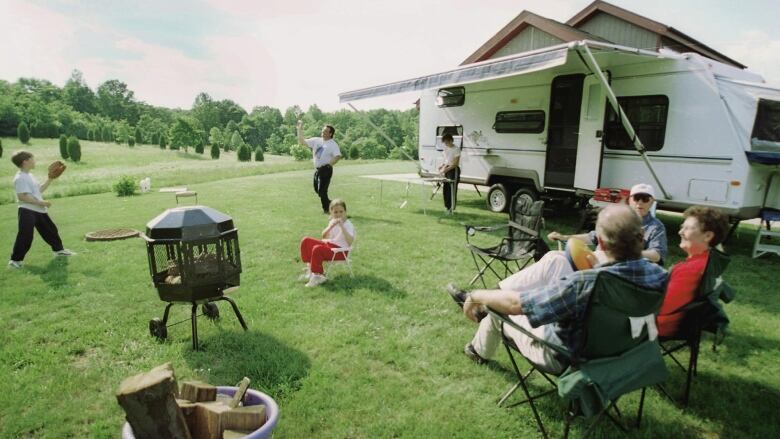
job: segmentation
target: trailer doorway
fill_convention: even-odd
[[[557,76],[552,82],[551,87],[547,148],[545,167],[544,187],[572,189],[574,185],[581,109],[584,74]]]

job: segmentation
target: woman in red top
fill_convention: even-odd
[[[707,264],[710,249],[720,243],[726,236],[728,229],[728,220],[726,215],[713,208],[701,206],[692,206],[683,213],[684,221],[680,228],[679,235],[681,239],[679,246],[687,255],[686,260],[675,265],[671,270],[666,294],[657,319],[659,335],[664,336],[672,335],[676,332],[685,314],[679,310],[695,299],[698,287]]]

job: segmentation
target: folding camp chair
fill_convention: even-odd
[[[727,303],[734,299],[734,290],[720,278],[731,260],[728,255],[716,249],[711,248],[705,270],[696,293],[696,299],[676,312],[685,314],[675,334],[659,337],[664,356],[669,356],[686,374],[686,382],[684,392],[680,402],[684,406],[688,406],[692,382],[697,373],[699,352],[702,335],[705,331],[714,334],[713,351],[722,340],[725,328],[729,321],[719,301]],[[689,349],[689,355],[687,367],[674,355],[685,348]],[[660,390],[667,396],[673,399],[663,387],[659,386]]]
[[[500,280],[513,273],[509,264],[514,262],[518,271],[528,265],[532,259],[539,260],[549,249],[540,235],[543,224],[543,201],[532,201],[524,193],[518,193],[512,199],[508,224],[495,226],[476,226],[466,225],[466,247],[470,250],[477,272],[468,284],[473,285],[477,280],[481,280],[485,288],[488,288],[483,277],[488,269]],[[503,238],[499,244],[491,247],[480,247],[470,243],[470,237],[477,232],[494,232],[503,229],[507,229],[507,236]],[[503,265],[504,270],[503,277],[491,265],[497,261]]]
[[[667,372],[657,340],[649,340],[647,327],[643,327],[635,339],[632,333],[630,318],[650,319],[660,308],[663,298],[663,291],[644,288],[611,273],[602,271],[598,275],[589,299],[588,307],[583,325],[584,343],[578,351],[573,353],[563,347],[539,338],[517,324],[507,316],[488,309],[489,314],[500,321],[504,344],[518,380],[497,402],[500,406],[520,387],[527,398],[511,406],[529,403],[539,429],[544,437],[548,436],[540,417],[534,400],[558,390],[559,395],[568,401],[564,437],[568,437],[569,429],[574,416],[578,415],[593,418],[582,437],[587,437],[605,415],[622,430],[627,430],[609,411],[613,408],[619,418],[621,416],[616,404],[620,396],[642,388],[638,410],[636,426],[640,426],[646,387],[658,384],[666,379]],[[569,367],[558,376],[526,358],[531,367],[527,373],[522,374],[512,352],[520,352],[513,340],[505,335],[507,325],[551,349],[568,362]],[[533,372],[538,372],[553,388],[534,395],[530,394],[529,383]]]

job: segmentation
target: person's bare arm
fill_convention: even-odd
[[[515,315],[522,314],[522,309],[517,292],[505,290],[474,290],[468,297],[463,307],[464,314],[471,320],[477,322],[477,314],[486,306],[498,312],[509,315]]]
[[[581,234],[567,235],[554,231],[547,235],[548,239],[552,241],[566,241],[571,238],[576,238],[581,240],[586,243],[590,242],[588,234]]]
[[[51,202],[38,200],[31,195],[27,193],[20,193],[16,195],[20,201],[31,204],[43,207],[51,207]]]
[[[652,262],[656,263],[660,261],[661,257],[658,251],[654,249],[648,249],[642,251],[642,256]]]
[[[47,178],[40,186],[40,190],[42,193],[47,189],[50,184],[52,180],[52,179]]]
[[[296,128],[298,141],[300,145],[305,146],[309,149],[309,145],[306,142],[303,136],[303,122],[299,120],[297,123]]]

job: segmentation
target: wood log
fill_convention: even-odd
[[[190,429],[193,439],[220,439],[222,436],[222,430],[221,417],[223,413],[231,410],[228,406],[220,402],[201,402],[196,405],[195,413],[189,418],[192,420]]]
[[[246,406],[235,408],[221,414],[222,429],[239,430],[244,430],[253,431],[261,427],[266,421],[266,407],[263,405],[255,405],[251,406]]]
[[[171,438],[182,439],[190,439],[191,437],[185,418],[175,399],[178,391],[175,375],[169,362],[152,370],[127,378],[122,382],[116,395],[117,401],[126,413],[126,418],[133,430],[134,436],[138,439]]]
[[[240,402],[242,401],[251,382],[251,381],[248,377],[244,377],[239,384],[237,389],[229,405],[231,408],[235,408],[239,406]]]
[[[217,387],[198,381],[186,381],[182,382],[179,395],[181,399],[187,400],[191,402],[201,402],[216,401]]]
[[[252,433],[252,431],[234,430],[224,430],[223,434],[222,439],[242,439],[246,437],[248,435]]]

